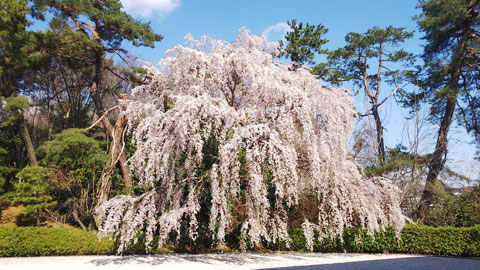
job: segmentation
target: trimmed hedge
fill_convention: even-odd
[[[108,239],[99,240],[95,232],[85,232],[82,230],[74,228],[56,228],[34,227],[0,226],[0,257],[5,257],[42,256],[65,255],[99,255],[112,254],[113,246],[113,242]]]
[[[399,253],[422,254],[450,256],[457,256],[480,257],[480,225],[465,228],[406,225],[402,232],[401,237],[397,238],[393,229],[388,227],[384,232],[378,232],[370,236],[364,228],[345,228],[343,243],[338,239],[326,239],[322,242],[315,240],[314,245],[314,252],[343,252],[366,253]],[[0,226],[0,257],[17,256],[79,255],[108,255],[115,254],[113,241],[108,239],[99,240],[95,232],[87,232],[74,228],[54,228],[32,227]],[[302,252],[306,252],[306,240],[301,229],[293,229],[289,231],[291,239],[290,250]],[[138,243],[127,250],[125,254],[133,254],[144,253],[143,243],[141,238]],[[169,250],[160,250],[154,245],[153,253],[166,254]],[[269,248],[285,250],[285,246],[282,242],[279,246]]]
[[[325,239],[322,244],[317,241],[314,242],[314,252],[342,252],[365,253],[401,253],[452,256],[457,256],[480,257],[480,224],[473,227],[438,227],[410,225],[406,225],[402,231],[400,238],[397,238],[393,229],[388,227],[384,232],[377,232],[373,236],[368,234],[366,229],[360,228],[346,228],[344,234],[344,239],[343,243],[337,240]],[[306,250],[305,243],[306,241],[302,229],[289,230],[292,241],[291,245],[293,250],[302,251]]]
[[[400,252],[404,253],[425,254],[449,256],[465,256],[480,257],[480,224],[473,227],[441,227],[417,226],[407,225],[402,231],[401,242],[402,240]]]

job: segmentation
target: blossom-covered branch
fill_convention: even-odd
[[[173,229],[179,236],[182,223],[188,225],[189,237],[194,241],[198,235],[198,214],[208,201],[209,220],[208,227],[215,242],[221,246],[234,223],[240,223],[243,249],[261,245],[262,242],[290,241],[287,231],[289,211],[298,205],[300,196],[306,192],[314,193],[317,198],[318,215],[316,220],[306,220],[304,224],[308,244],[313,240],[312,228],[318,229],[321,237],[342,235],[345,226],[366,226],[371,232],[391,223],[398,231],[404,226],[404,218],[399,209],[397,188],[382,178],[364,178],[349,155],[348,140],[352,130],[354,112],[350,98],[343,89],[322,87],[319,82],[308,70],[300,68],[294,71],[287,65],[273,60],[272,55],[277,51],[277,44],[268,42],[262,37],[251,35],[247,29],[240,29],[238,39],[233,43],[203,38],[199,41],[187,36],[190,47],[178,45],[167,52],[167,56],[156,66],[147,67],[150,83],[134,89],[125,111],[137,150],[129,161],[133,171],[140,179],[140,183],[147,192],[139,197],[120,196],[104,203],[97,210],[99,230],[121,237],[120,252],[134,240],[137,231],[146,231],[146,243],[149,247],[155,233],[159,235],[160,245],[164,244]],[[242,218],[234,210],[242,205],[246,210]]]

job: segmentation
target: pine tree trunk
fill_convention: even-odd
[[[428,172],[425,186],[419,204],[417,211],[417,218],[425,222],[429,206],[434,203],[435,196],[435,192],[434,188],[439,184],[438,176],[443,168],[447,151],[447,145],[448,133],[452,122],[456,107],[457,99],[459,92],[459,83],[462,71],[462,67],[465,56],[466,48],[466,42],[468,38],[468,31],[465,30],[456,52],[454,53],[450,63],[450,77],[447,85],[449,92],[447,95],[447,100],[444,113],[439,130],[435,149],[428,166],[429,171]]]
[[[383,132],[383,128],[379,114],[377,105],[373,105],[372,110],[372,114],[374,118],[376,127],[377,142],[378,150],[378,159],[382,165],[385,161],[385,150]]]
[[[35,166],[38,164],[37,159],[35,154],[35,150],[24,118],[23,114],[23,112],[17,121],[17,124],[19,128],[21,136],[25,146],[27,155],[30,165]]]
[[[447,140],[448,132],[452,122],[455,110],[456,104],[456,96],[448,99],[445,109],[445,113],[440,126],[436,145],[435,150],[433,154],[429,163],[428,169],[429,169],[427,176],[426,182],[419,205],[416,217],[424,221],[429,207],[434,201],[435,197],[435,193],[434,189],[439,183],[438,176],[441,170],[443,169],[445,160],[443,157],[445,156],[447,149]]]

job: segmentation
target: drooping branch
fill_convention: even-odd
[[[303,220],[309,243],[313,241],[313,227],[334,237],[342,235],[345,226],[360,225],[366,227],[372,232],[391,223],[399,231],[405,221],[398,204],[398,189],[390,182],[382,178],[364,178],[349,155],[348,139],[351,134],[354,113],[350,98],[346,93],[335,88],[323,88],[308,70],[299,68],[294,71],[282,63],[273,61],[272,52],[277,46],[242,29],[237,40],[231,44],[215,40],[192,41],[192,48],[177,46],[167,52],[167,57],[161,60],[159,68],[151,66],[146,68],[151,79],[149,84],[139,86],[132,90],[132,99],[126,101],[125,114],[136,150],[129,162],[145,193],[139,197],[121,196],[104,202],[96,211],[97,223],[101,232],[114,235],[120,242],[119,253],[126,248],[139,230],[145,231],[147,251],[156,231],[162,246],[172,231],[179,235],[184,232],[193,242],[197,239],[200,226],[208,229],[217,245],[222,246],[233,225],[239,228],[242,249],[258,246],[264,242],[291,241],[288,235],[289,211],[296,208],[305,194],[312,194],[319,202],[305,207],[312,208],[311,220]]]

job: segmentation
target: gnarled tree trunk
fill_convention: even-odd
[[[128,167],[126,163],[126,158],[123,151],[124,145],[122,140],[125,120],[124,116],[120,111],[117,115],[116,124],[112,131],[112,141],[110,145],[109,156],[109,160],[102,173],[100,187],[97,198],[99,204],[107,200],[109,195],[112,183],[112,179],[116,163],[119,162],[121,167],[122,173],[124,177],[124,184],[127,189],[131,188],[132,184],[131,177],[130,178]],[[123,104],[119,106],[121,111],[125,109]],[[126,98],[124,95],[122,98]]]
[[[38,164],[37,159],[35,154],[35,150],[27,127],[23,113],[20,114],[22,115],[18,118],[17,123],[20,133],[21,136],[25,146],[27,155],[30,165],[35,166]]]
[[[102,173],[100,187],[97,194],[97,205],[107,200],[109,196],[114,168],[116,162],[121,161],[119,163],[126,188],[130,188],[132,183],[130,175],[130,171],[126,162],[126,158],[124,153],[121,149],[121,139],[123,131],[123,125],[124,123],[123,116],[120,112],[117,117],[117,122],[114,128],[109,120],[105,116],[105,109],[104,109],[98,88],[102,78],[103,69],[102,56],[100,53],[96,53],[96,63],[95,61],[96,69],[95,76],[90,89],[95,106],[97,115],[101,118],[102,123],[106,130],[108,135],[112,140],[110,147],[109,155],[110,159]]]

